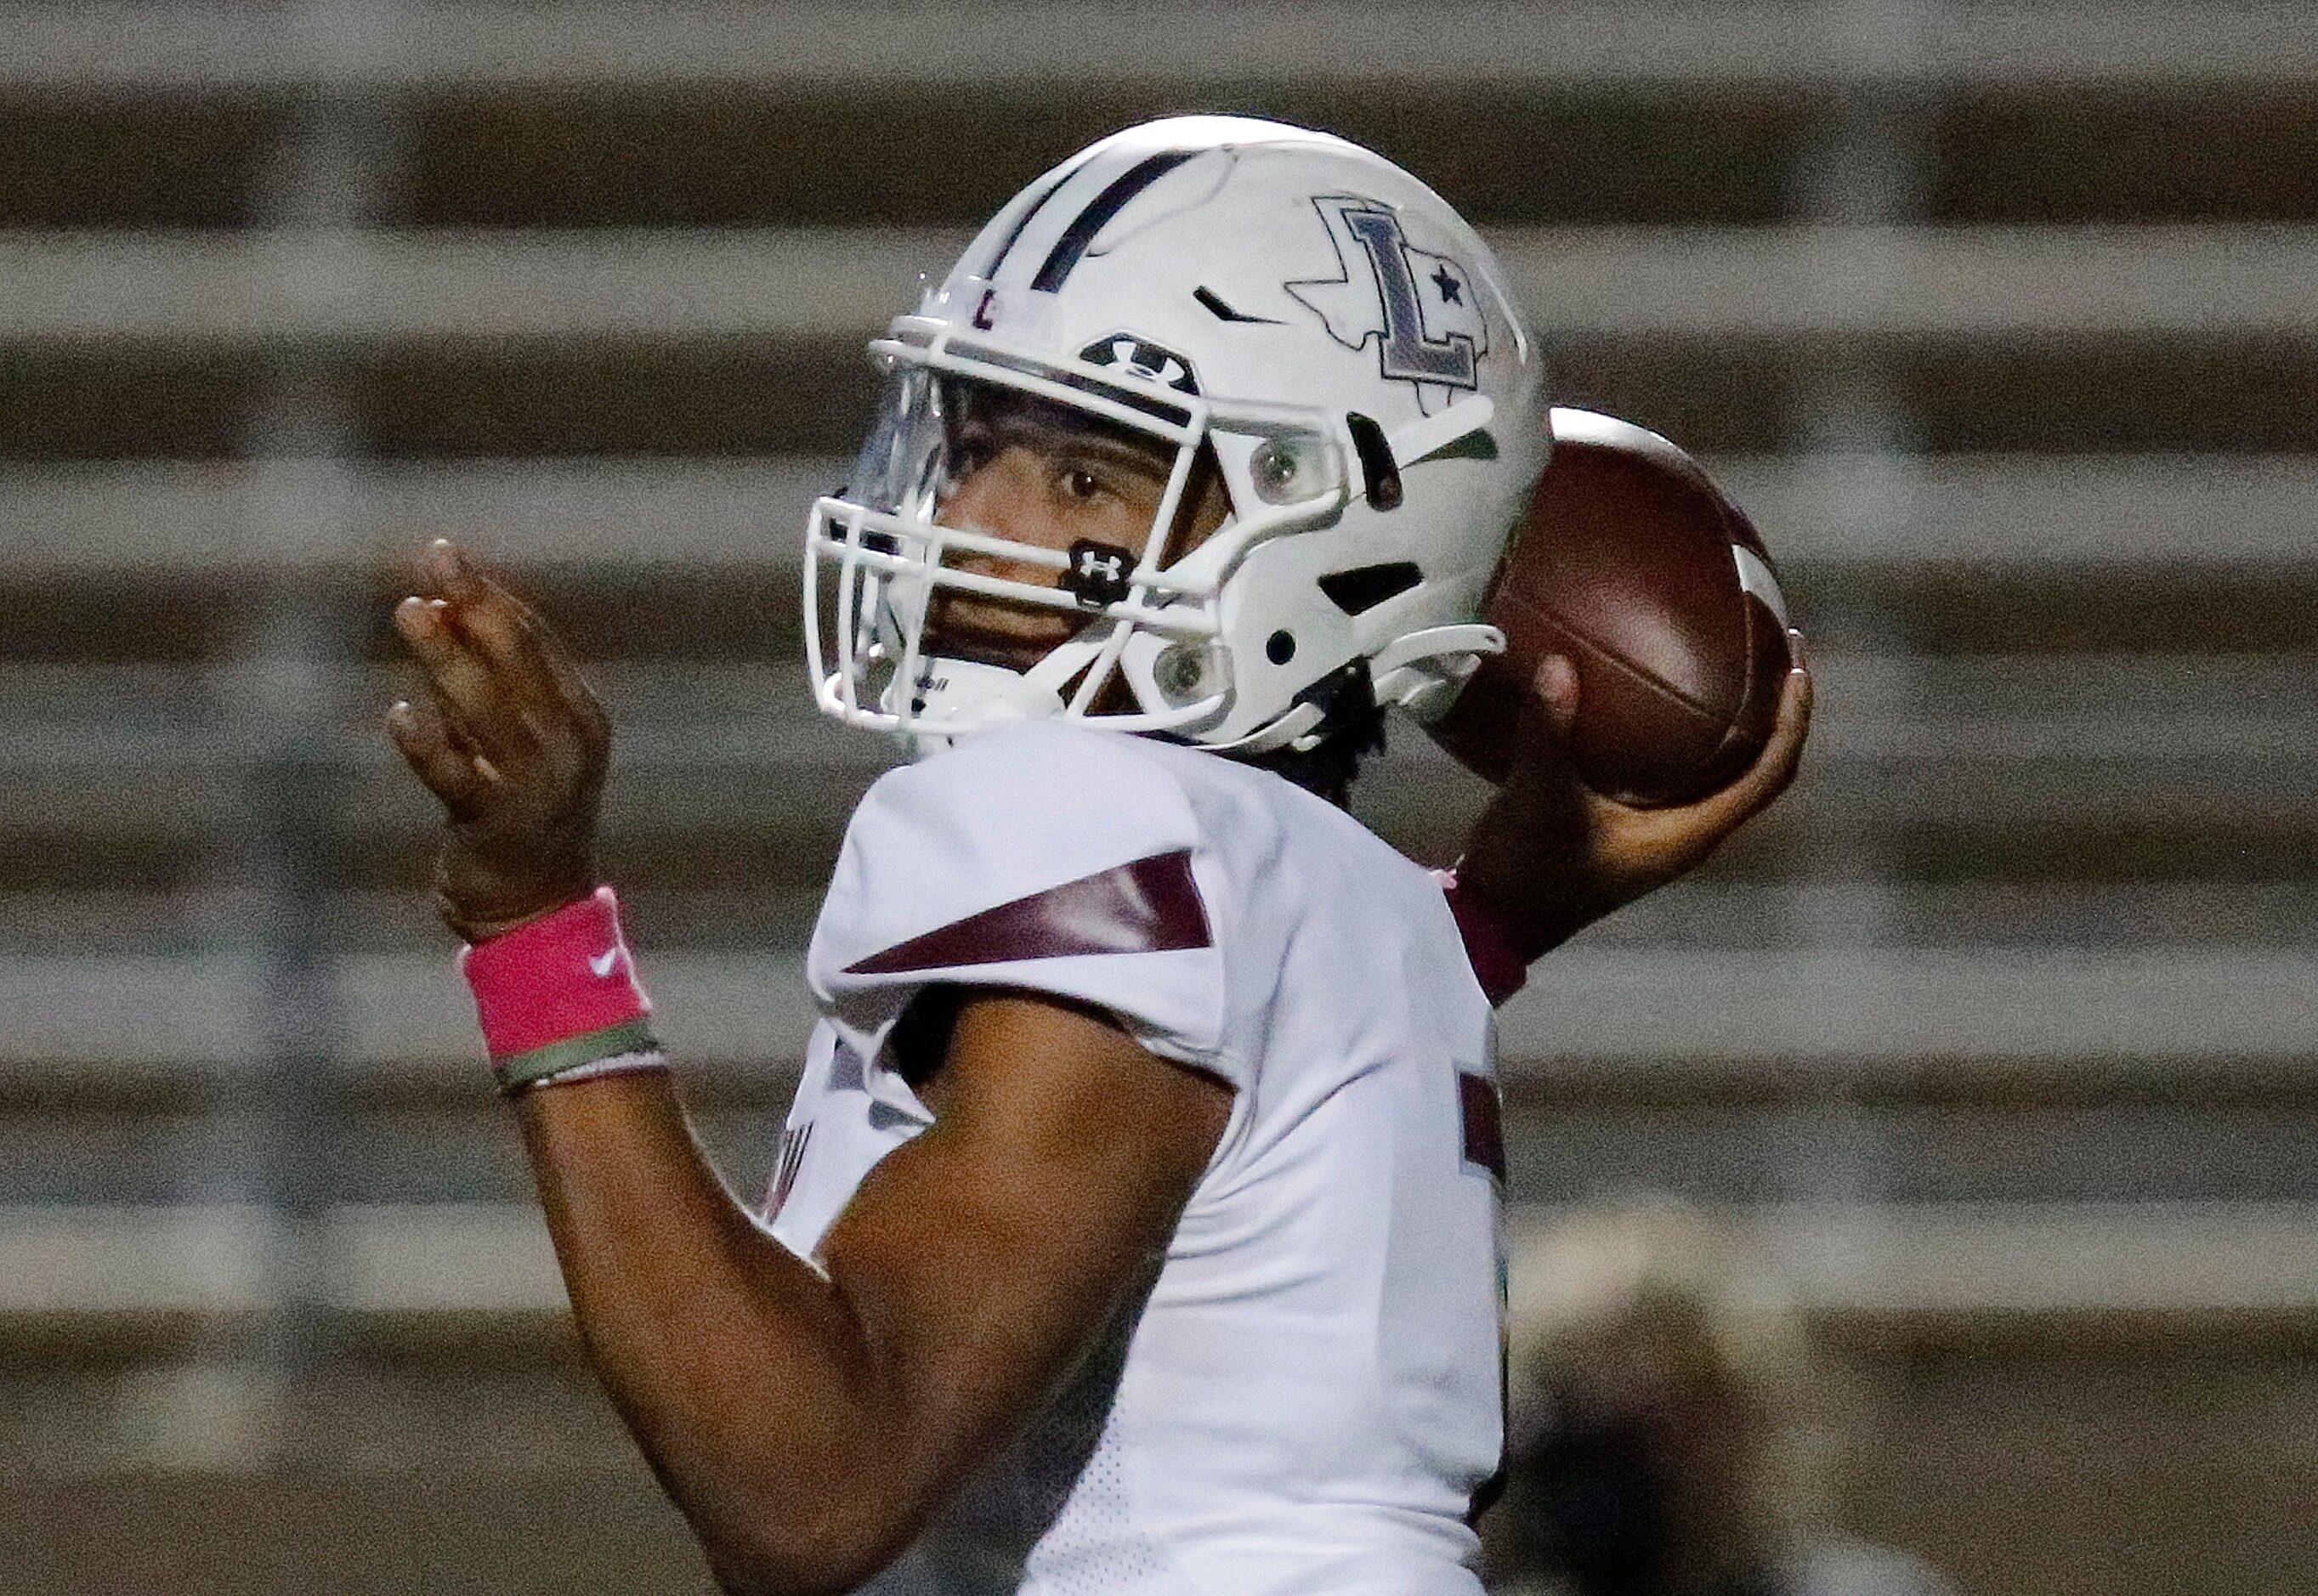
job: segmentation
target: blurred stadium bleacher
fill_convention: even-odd
[[[375,730],[397,681],[383,618],[410,551],[447,532],[511,567],[587,657],[619,724],[607,861],[711,1139],[743,1192],[762,1181],[807,1017],[797,958],[847,812],[885,753],[810,713],[793,612],[804,505],[840,472],[874,392],[858,345],[1011,191],[1084,139],[1140,116],[1197,107],[1284,115],[1368,141],[1430,179],[1497,244],[1551,351],[1558,399],[1637,418],[1702,452],[1767,534],[1812,641],[1822,708],[1804,780],[1703,876],[1618,916],[1544,964],[1505,1024],[1516,1199],[1533,1215],[1609,1192],[1673,1189],[1740,1218],[1792,1277],[1848,1374],[1849,1519],[1991,1596],[2318,1589],[2318,6],[1884,0],[1707,4],[903,4],[163,0],[0,5],[0,1589],[49,1592],[705,1589],[696,1561],[577,1365],[551,1260],[425,893],[431,814]],[[1409,852],[1445,861],[1481,793],[1406,727],[1360,807]]]

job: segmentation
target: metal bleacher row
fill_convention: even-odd
[[[849,806],[887,756],[810,714],[793,613],[804,505],[839,473],[874,392],[858,345],[1012,189],[1081,141],[1135,117],[1188,107],[1269,112],[1361,137],[1434,181],[1496,243],[1554,360],[1559,399],[1640,419],[1699,451],[1764,529],[1813,645],[1821,709],[1804,780],[1700,878],[1622,914],[1543,964],[1504,1027],[1523,1222],[1604,1192],[1671,1188],[1743,1218],[1837,1338],[1882,1347],[2134,1323],[2181,1337],[2318,1331],[2318,16],[2310,8],[1852,0],[1781,4],[834,4],[209,3],[0,6],[0,1333],[11,1389],[112,1390],[121,1368],[306,1369],[373,1342],[453,1344],[553,1316],[561,1296],[425,898],[429,811],[374,730],[398,680],[383,619],[412,549],[445,532],[506,564],[585,655],[620,728],[606,849],[672,1041],[737,1185],[760,1182],[805,1022],[796,958]],[[1360,806],[1411,853],[1447,859],[1482,790],[1404,727]],[[31,1410],[0,1430],[22,1457],[247,1463],[232,1427],[130,1425],[65,1448]]]

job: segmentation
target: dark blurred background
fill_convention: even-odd
[[[1265,112],[1363,139],[1431,180],[1492,238],[1548,345],[1559,401],[1614,410],[1699,451],[1766,533],[1813,644],[1822,712],[1802,783],[1710,869],[1558,953],[1505,1019],[1519,1240],[1610,1197],[1672,1192],[1742,1235],[1785,1283],[1819,1361],[1840,1521],[1941,1568],[1972,1596],[2250,1595],[2318,1588],[2318,7],[1884,1],[963,4],[201,2],[0,5],[0,1589],[49,1593],[704,1591],[698,1558],[577,1363],[540,1224],[425,893],[431,814],[374,730],[397,684],[383,616],[421,540],[448,532],[512,569],[584,653],[620,724],[607,859],[708,1134],[742,1193],[760,1189],[807,1019],[797,957],[846,814],[885,753],[811,714],[793,613],[804,505],[841,471],[873,393],[859,345],[1015,187],[1086,139],[1149,113]],[[1411,852],[1444,858],[1481,794],[1406,728],[1361,808]]]

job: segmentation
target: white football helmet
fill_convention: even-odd
[[[804,605],[808,655],[819,705],[838,718],[934,745],[1004,719],[1059,714],[1233,751],[1312,747],[1327,735],[1343,696],[1436,716],[1502,634],[1476,619],[1484,587],[1543,467],[1550,440],[1541,360],[1486,246],[1438,194],[1379,155],[1332,136],[1262,120],[1199,116],[1157,120],[1097,142],[1029,185],[990,222],[939,285],[868,347],[891,379],[883,410],[846,489],[816,502],[807,529]],[[993,389],[1029,397],[1172,450],[1172,470],[1144,545],[1040,548],[939,520],[957,413]],[[943,588],[1083,620],[1027,669],[943,653],[926,623]],[[1223,525],[1186,552],[1169,542],[1203,453],[1230,501]]]

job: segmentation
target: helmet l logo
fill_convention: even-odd
[[[1478,385],[1478,357],[1488,350],[1486,322],[1470,272],[1451,256],[1417,249],[1407,242],[1396,211],[1375,202],[1341,194],[1314,200],[1336,252],[1341,274],[1335,278],[1290,281],[1283,284],[1287,291],[1320,316],[1332,339],[1352,350],[1377,342],[1381,376],[1416,384],[1420,408],[1433,414],[1454,398],[1453,390],[1473,390]],[[1368,282],[1359,282],[1352,264],[1355,256],[1366,263]]]

